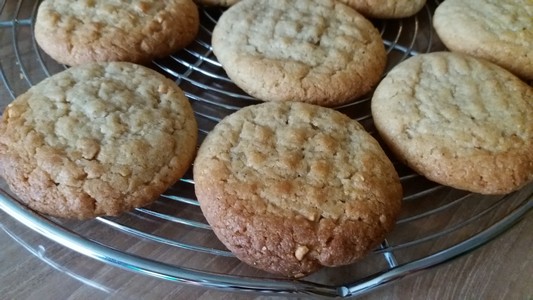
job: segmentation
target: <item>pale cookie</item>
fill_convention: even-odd
[[[433,25],[439,37],[450,50],[464,53],[487,59],[509,70],[518,76],[526,80],[533,80],[533,0],[446,0],[435,10]]]
[[[362,14],[371,18],[388,19],[409,17],[417,13],[424,7],[426,0],[339,0],[342,2],[352,7]]]
[[[402,190],[397,173],[379,145],[363,128],[359,123],[332,109],[309,104],[293,102],[272,102],[244,108],[222,120],[206,138],[200,148],[194,167],[195,190],[204,215],[219,239],[241,260],[260,269],[293,277],[301,277],[324,266],[338,266],[352,263],[364,255],[381,242],[393,226],[401,206]]]
[[[237,3],[224,12],[214,29],[212,39],[213,51],[228,75],[239,87],[252,96],[265,101],[297,101],[329,106],[339,105],[355,99],[369,92],[381,78],[387,59],[382,39],[378,31],[368,20],[351,8],[337,1],[301,0],[287,1],[245,0]]]
[[[90,62],[119,61],[126,61],[140,63],[146,63],[152,59],[167,56],[184,47],[195,39],[199,26],[199,17],[197,5],[191,0],[85,0],[81,1],[61,0],[45,0],[40,5],[35,23],[35,38],[39,46],[49,55],[58,62],[69,65],[77,65]]]
[[[436,182],[456,188],[484,194],[504,194],[518,189],[533,180],[533,89],[506,70],[487,61],[458,53],[439,52],[413,57],[393,68],[378,86],[372,99],[371,108],[375,124],[380,134],[396,155],[417,172]]]
[[[181,177],[191,164],[196,149],[197,127],[191,106],[181,90],[170,80],[154,71],[138,65],[123,63],[91,64],[69,69],[44,80],[17,98],[5,109],[0,126],[0,174],[22,201],[31,208],[45,214],[62,217],[85,219],[100,215],[116,215],[133,208],[148,205]]]

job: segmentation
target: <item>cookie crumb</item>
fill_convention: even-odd
[[[304,257],[309,251],[309,249],[308,247],[299,245],[296,250],[295,252],[295,256],[300,262]]]
[[[380,222],[382,223],[386,223],[387,221],[387,217],[385,215],[381,215],[379,219]]]

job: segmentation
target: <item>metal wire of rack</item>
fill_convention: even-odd
[[[350,266],[324,269],[301,280],[289,280],[256,270],[241,263],[217,240],[203,217],[194,194],[194,182],[190,171],[152,205],[115,217],[102,217],[82,222],[49,217],[35,213],[18,202],[17,197],[6,188],[0,188],[0,209],[35,231],[60,244],[99,261],[135,272],[167,280],[229,290],[315,295],[331,297],[348,297],[362,294],[416,271],[431,267],[468,252],[484,244],[509,228],[533,208],[533,184],[507,196],[483,196],[445,187],[429,181],[398,162],[395,163],[405,191],[403,212],[397,223],[396,228],[382,244],[363,260]],[[261,102],[245,94],[228,79],[212,52],[210,45],[211,32],[223,10],[200,8],[202,23],[198,37],[189,47],[171,56],[153,61],[151,67],[171,78],[184,90],[194,108],[200,131],[199,143],[220,119],[244,106]],[[13,99],[41,80],[66,68],[56,63],[40,50],[33,37],[33,25],[39,1],[20,0],[14,1],[0,0],[0,50],[6,54],[0,61],[0,80],[4,86],[0,88],[1,110]],[[444,50],[431,28],[432,14],[439,1],[429,2],[420,13],[413,17],[399,20],[373,21],[382,34],[388,53],[387,71],[406,58],[421,53]],[[337,109],[362,123],[368,131],[375,134],[369,108],[371,94]],[[174,264],[178,257],[191,257],[190,262]]]

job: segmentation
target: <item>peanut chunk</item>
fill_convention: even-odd
[[[309,248],[305,246],[298,246],[295,252],[295,257],[300,261],[302,260],[305,255],[309,252]]]

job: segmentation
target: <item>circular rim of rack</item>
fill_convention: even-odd
[[[393,258],[388,269],[360,279],[338,285],[329,285],[303,280],[252,277],[243,275],[220,274],[207,271],[173,265],[114,249],[110,246],[94,241],[29,209],[19,202],[7,191],[0,188],[0,209],[34,231],[60,244],[81,254],[113,266],[137,273],[167,280],[226,290],[251,291],[264,293],[317,295],[331,297],[350,297],[367,293],[385,284],[392,282],[409,274],[438,265],[470,252],[493,239],[510,228],[524,217],[533,207],[533,190],[528,192],[512,210],[479,231],[465,239],[423,257],[397,265]],[[220,110],[224,110],[229,113],[245,105],[256,103],[258,101],[237,90],[227,90],[214,86],[209,86],[175,70],[164,62],[156,60],[154,66],[175,79],[177,84],[184,83],[199,89],[207,89],[215,94],[237,99],[239,104],[224,102],[217,102],[217,98],[209,99],[190,91],[184,90],[188,98],[206,105],[215,105]],[[419,31],[419,21],[416,15],[413,22],[413,37],[405,43],[400,41],[404,22],[400,19],[397,32],[384,41],[388,53],[397,48],[402,52],[397,62],[417,53],[413,48]],[[503,196],[482,211],[441,232],[396,246],[393,250],[405,248],[422,241],[440,237],[472,222],[486,213],[496,209],[518,192]],[[225,83],[231,83],[227,77],[190,63],[172,54],[170,61],[192,70],[197,71],[212,79]],[[458,197],[450,202],[427,211],[399,220],[398,224],[418,219],[445,209],[454,205],[469,197],[471,193]],[[213,66],[221,68],[220,64],[207,56],[212,55],[209,43],[197,39],[197,43],[206,49],[204,54],[185,49],[186,54],[194,56],[199,60],[208,62]],[[39,1],[33,5],[32,18],[24,20],[15,19],[3,25],[13,29],[13,44],[17,43],[14,33],[19,24],[30,25],[33,33],[33,22]],[[20,59],[20,55],[17,51],[15,55],[22,75],[30,87],[33,83]],[[11,88],[0,63],[0,79],[7,89],[7,93],[14,98],[17,93]],[[408,201],[424,193],[429,194],[443,187],[438,185],[405,197],[403,201]],[[51,75],[33,39],[36,56],[46,76]],[[197,115],[216,123],[224,116],[194,111]],[[207,22],[216,23],[216,12],[214,16],[202,9]],[[367,102],[369,97],[337,108],[341,109]],[[433,38],[430,32],[425,52],[429,52],[433,43]],[[366,121],[371,117],[367,114],[353,117],[359,121]],[[431,12],[427,4],[423,11],[431,22]],[[104,218],[97,218],[105,224],[121,226]],[[7,2],[0,0],[0,15]],[[202,25],[201,30],[209,36],[210,30]],[[381,25],[381,35],[386,31],[387,23]],[[386,244],[385,249],[380,249],[386,258],[388,249]],[[182,200],[186,203],[196,205],[193,200]],[[22,0],[18,1],[17,11],[20,10]],[[414,174],[408,174],[404,178],[410,179]],[[434,6],[442,1],[434,0]],[[209,131],[200,129],[201,134]]]
[[[79,253],[110,265],[140,274],[152,276],[166,280],[189,284],[199,284],[204,287],[220,289],[230,291],[245,291],[249,292],[303,294],[332,297],[351,297],[364,294],[376,288],[416,272],[441,264],[465,254],[483,245],[509,229],[518,222],[533,208],[533,201],[525,199],[521,204],[506,216],[477,234],[457,244],[421,259],[415,260],[370,277],[361,279],[349,284],[338,286],[331,286],[300,280],[269,279],[210,273],[188,268],[173,266],[153,260],[122,252],[101,244],[93,242],[51,221],[10,198],[4,190],[0,188],[0,209],[28,227],[54,241]],[[514,194],[509,194],[503,198],[508,198]]]

